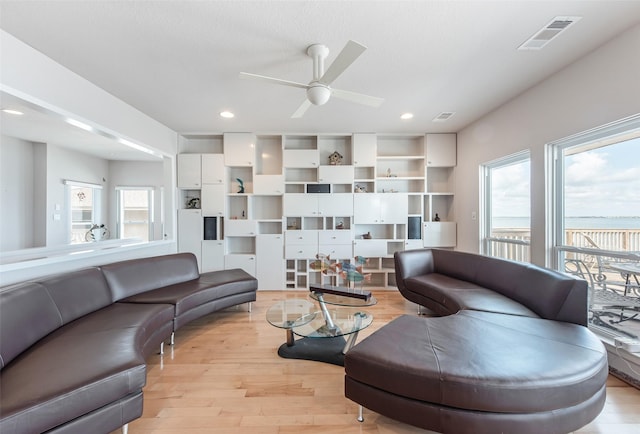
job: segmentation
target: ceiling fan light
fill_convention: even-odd
[[[312,84],[307,90],[307,95],[308,99],[312,104],[317,105],[322,105],[326,103],[329,99],[331,94],[330,90],[327,86],[319,84]]]

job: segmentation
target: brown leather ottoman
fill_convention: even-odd
[[[608,372],[606,352],[601,342],[587,328],[573,324],[536,318],[472,311],[461,311],[454,315],[430,318],[409,316],[399,317],[355,346],[345,356],[345,396],[380,414],[420,427],[446,433],[566,433],[584,426],[599,414],[604,404],[606,379]]]

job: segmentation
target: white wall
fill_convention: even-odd
[[[455,206],[458,225],[458,249],[471,252],[479,252],[479,220],[471,220],[471,212],[477,212],[480,216],[479,201],[479,166],[484,163],[529,148],[531,153],[532,240],[531,244],[532,262],[539,265],[546,265],[545,220],[546,210],[545,197],[545,144],[640,112],[640,25],[638,25],[534,87],[458,133],[458,163],[456,170]]]
[[[101,216],[93,219],[98,223],[108,223],[108,186],[106,180],[109,175],[109,165],[107,160],[76,152],[53,145],[47,145],[47,187],[45,216],[47,229],[46,233],[47,239],[46,247],[63,245],[68,244],[70,239],[70,218],[64,180],[68,180],[99,185],[103,187],[101,195]],[[61,216],[60,220],[53,220],[53,214],[59,212]],[[56,206],[60,206],[60,211],[56,211]]]
[[[168,128],[61,65],[4,31],[0,30],[0,45],[2,49],[2,62],[0,62],[0,89],[48,109],[84,122],[101,130],[155,149],[162,153],[174,156],[177,152],[177,133]]]
[[[0,212],[0,251],[16,250],[26,248],[35,247],[33,230],[34,224],[34,145],[30,142],[2,135],[0,139],[0,204],[2,204],[2,212]]]
[[[0,30],[0,45],[2,49],[2,60],[0,64],[0,90],[42,107],[50,111],[82,121],[105,133],[126,139],[153,149],[166,156],[165,160],[173,166],[173,158],[177,152],[177,133],[170,129],[20,41],[5,31]],[[46,260],[26,261],[19,264],[0,265],[0,283],[20,280],[81,267],[92,264],[117,260],[121,249],[112,249],[109,254],[97,252],[84,258],[80,255]],[[37,202],[34,207],[35,218],[39,219],[33,232],[38,244],[44,243],[45,235],[43,228],[52,222],[52,207],[62,199],[56,184],[55,192],[44,197],[36,191],[34,197]],[[49,173],[50,164],[41,163],[57,156],[51,156],[49,146],[35,145],[35,164],[38,169],[35,182],[38,187],[51,179],[60,179],[59,174]],[[120,254],[122,258],[146,256],[176,251],[176,244],[173,240],[126,250],[127,254]],[[165,195],[168,225],[167,231],[170,239],[175,232],[174,209],[174,194]],[[164,186],[166,192],[173,192],[175,187],[175,167],[165,168]],[[57,225],[47,232],[47,242],[58,242],[64,231]],[[59,158],[58,162],[64,165],[64,158]],[[68,178],[79,176],[67,174]],[[3,209],[7,202],[1,202]],[[171,176],[166,176],[169,170]]]
[[[155,200],[154,203],[154,235],[153,239],[158,240],[163,239],[162,224],[162,211],[161,207],[162,203],[161,198],[162,191],[161,187],[165,184],[164,175],[164,162],[110,161],[109,166],[109,226],[113,238],[116,232],[117,210],[117,196],[115,192],[115,188],[120,186],[137,187],[153,187]],[[164,189],[165,194],[171,193],[172,189]]]

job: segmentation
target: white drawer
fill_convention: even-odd
[[[237,219],[225,219],[224,226],[224,230],[225,236],[255,236],[257,232],[257,223],[255,220]]]
[[[352,238],[352,232],[349,230],[329,230],[325,231],[319,231],[318,242],[321,244],[351,244]]]
[[[287,230],[285,233],[285,244],[288,245],[314,244],[317,244],[318,240],[318,231],[312,230]]]
[[[351,243],[347,244],[320,244],[318,249],[320,253],[330,256],[331,259],[350,259],[353,257],[352,252],[352,244]]]
[[[312,245],[285,245],[285,259],[313,259],[319,253],[317,250],[318,247],[316,243]]]

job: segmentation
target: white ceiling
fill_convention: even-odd
[[[326,133],[331,132],[455,132],[640,22],[640,1],[476,1],[35,1],[1,1],[0,6],[0,27],[43,53],[179,133],[216,133],[229,131]],[[324,106],[310,108],[302,119],[290,119],[305,97],[303,89],[238,79],[240,70],[305,83],[312,79],[312,61],[304,54],[309,44],[322,43],[329,47],[328,65],[350,38],[367,46],[368,50],[332,84],[338,88],[386,98],[380,109],[332,99]],[[517,51],[517,47],[557,16],[578,16],[583,18],[539,51]],[[456,113],[448,122],[434,123],[432,119],[445,110]],[[223,110],[232,110],[237,117],[226,121],[217,115]],[[408,110],[416,115],[412,120],[402,121],[399,116]]]

